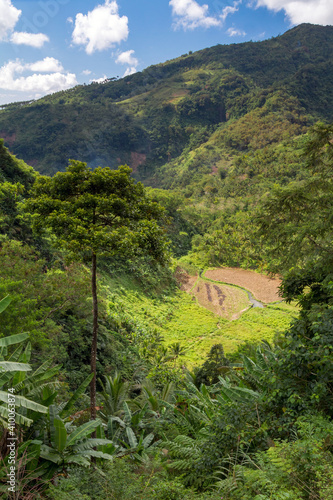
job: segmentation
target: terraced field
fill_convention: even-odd
[[[220,268],[206,271],[204,275],[205,278],[219,282],[232,284],[243,288],[250,291],[256,299],[265,303],[270,303],[282,300],[278,293],[281,282],[280,278],[272,278],[254,271],[237,268]]]
[[[277,294],[279,281],[252,272],[244,274],[244,270],[233,269],[234,284],[231,284],[230,276],[222,275],[222,268],[205,272],[203,277],[188,275],[182,269],[177,278],[181,286],[181,290],[153,298],[145,293],[130,277],[107,278],[105,285],[109,292],[109,312],[115,319],[126,318],[132,323],[134,322],[142,333],[149,330],[155,330],[163,337],[166,347],[178,341],[185,350],[185,355],[179,359],[179,363],[191,367],[201,365],[213,344],[222,343],[226,354],[236,351],[237,347],[247,341],[258,342],[265,340],[272,342],[276,334],[284,332],[298,312],[296,305],[284,303]],[[251,291],[256,298],[263,300],[263,296],[267,300],[262,307],[252,307],[247,291]],[[213,280],[206,275],[230,280],[228,284]],[[248,282],[249,276],[256,279]],[[266,283],[265,288],[257,283]],[[275,298],[275,302],[267,302]]]
[[[251,306],[247,293],[241,289],[233,286],[213,284],[208,282],[203,279],[199,278],[196,282],[190,293],[196,297],[198,303],[215,314],[229,320],[234,320],[236,319]]]
[[[277,278],[272,278],[255,272],[238,268],[222,268],[218,269],[207,270],[202,276],[189,276],[185,279],[183,278],[182,289],[196,298],[198,304],[204,307],[215,314],[229,320],[236,320],[251,307],[265,307],[266,304],[281,301],[281,298],[278,293],[281,281]]]

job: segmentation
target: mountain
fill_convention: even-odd
[[[25,188],[30,188],[34,181],[36,176],[36,173],[32,167],[24,163],[23,160],[18,159],[12,155],[4,145],[3,139],[0,139],[0,183],[7,182],[14,183],[18,183],[22,184]]]
[[[316,120],[330,120],[333,113],[333,66],[331,57],[333,46],[333,27],[304,24],[294,28],[282,35],[265,41],[228,45],[219,45],[180,57],[119,80],[110,79],[101,84],[83,85],[33,101],[2,106],[0,113],[0,135],[12,152],[43,173],[52,174],[59,170],[64,170],[70,158],[86,161],[91,167],[108,165],[113,168],[125,163],[131,166],[136,177],[155,187],[184,187],[206,174],[227,171],[234,159],[245,152],[253,152],[304,134]]]

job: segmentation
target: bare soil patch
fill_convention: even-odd
[[[282,281],[278,278],[269,278],[268,276],[254,272],[255,271],[246,270],[239,268],[220,268],[207,271],[206,272],[203,277],[216,281],[237,285],[250,291],[256,299],[265,303],[269,303],[281,300],[281,298],[278,293],[278,288]]]
[[[197,300],[199,304],[214,313],[224,318],[231,320],[237,319],[250,305],[246,292],[237,288],[226,285],[217,285],[208,283],[200,279],[197,284],[191,292]]]
[[[198,278],[198,276],[197,275],[193,276],[188,274],[185,270],[180,267],[177,267],[175,273],[175,277],[179,285],[181,290],[189,293],[190,291],[193,287]]]
[[[4,139],[4,140],[10,147],[15,143],[16,139],[16,133],[8,134],[4,131],[0,131],[0,137]]]
[[[130,165],[133,170],[133,172],[136,172],[138,168],[141,164],[145,163],[146,159],[146,155],[141,153],[135,152],[131,152],[131,156]]]

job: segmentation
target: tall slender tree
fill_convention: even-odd
[[[93,307],[93,325],[91,351],[91,371],[94,375],[90,387],[91,418],[96,419],[96,363],[98,328],[97,265],[98,256],[129,255],[135,253],[144,253],[162,262],[167,262],[167,244],[164,230],[160,224],[164,219],[164,208],[149,199],[142,184],[136,183],[130,175],[132,169],[123,165],[116,170],[98,167],[93,171],[83,162],[70,160],[66,172],[59,172],[53,177],[39,176],[36,181],[24,206],[25,210],[32,214],[32,223],[34,230],[40,233],[48,229],[56,238],[57,245],[67,252],[68,260],[91,261],[91,287]]]

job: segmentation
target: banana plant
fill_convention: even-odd
[[[127,438],[126,442],[123,442],[125,448],[122,449],[122,455],[130,454],[132,458],[138,462],[147,462],[149,457],[148,453],[152,451],[160,444],[160,440],[153,442],[154,438],[154,434],[151,433],[145,436],[143,430],[138,439],[135,434],[131,427],[126,427],[126,434]]]
[[[241,384],[238,386],[233,386],[228,378],[229,377],[223,378],[219,375],[219,380],[221,385],[220,390],[221,394],[216,396],[217,401],[223,406],[225,402],[248,403],[254,403],[258,402],[261,396],[259,392],[249,389]]]
[[[123,402],[123,413],[122,417],[114,416],[109,416],[107,424],[107,437],[115,442],[121,442],[122,439],[126,439],[126,428],[129,427],[139,432],[146,426],[145,418],[147,411],[146,407],[142,408],[141,410],[136,412],[132,412],[127,402]]]
[[[40,443],[33,440],[24,440],[24,442],[18,445],[17,451],[16,466],[17,473],[16,476],[16,485],[15,498],[40,498],[39,494],[43,491],[53,477],[54,471],[50,469],[47,462],[40,464]],[[10,465],[6,457],[2,463],[0,469],[0,497],[7,498],[8,490],[8,474],[10,470]]]
[[[245,373],[244,375],[250,384],[262,392],[267,391],[268,384],[267,383],[267,378],[273,375],[274,366],[276,363],[279,351],[276,347],[274,351],[268,342],[264,341],[262,344],[258,346],[252,359],[244,355],[242,355],[243,364]]]
[[[128,382],[123,382],[121,379],[121,375],[116,372],[114,377],[109,376],[105,376],[105,384],[100,380],[101,385],[102,389],[101,395],[103,399],[103,404],[102,408],[98,413],[99,417],[105,422],[109,421],[108,420],[109,416],[117,416],[121,417],[123,413],[123,404],[128,397],[129,393],[129,386]]]
[[[175,398],[175,390],[173,382],[167,382],[163,387],[161,391],[158,391],[150,379],[146,379],[142,384],[141,390],[141,394],[135,399],[130,401],[132,407],[136,407],[142,409],[145,407],[149,410],[151,416],[160,417],[165,413],[166,409],[173,409],[173,405]]]
[[[106,434],[108,439],[119,447],[117,451],[117,456],[131,455],[131,457],[138,461],[146,460],[148,456],[147,453],[155,447],[158,443],[157,441],[151,444],[154,439],[154,435],[151,433],[145,435],[145,429],[146,423],[145,419],[147,412],[146,406],[139,411],[133,413],[126,401],[123,404],[123,413],[122,418],[115,416],[110,416],[106,428]]]
[[[56,465],[52,468],[55,470],[74,464],[87,467],[91,464],[91,457],[113,460],[114,456],[95,449],[98,446],[113,445],[113,442],[104,438],[90,438],[91,434],[103,423],[98,419],[89,421],[74,429],[71,422],[66,422],[58,415],[56,405],[51,405],[49,409],[49,420],[50,440],[47,438],[48,444],[38,441],[33,442],[40,445],[40,457]]]
[[[5,337],[0,339],[0,424],[6,429],[9,415],[8,404],[8,389],[11,389],[10,393],[15,395],[16,419],[16,423],[20,425],[30,426],[33,422],[33,418],[27,415],[28,410],[37,414],[47,414],[47,406],[36,402],[35,398],[31,399],[28,391],[24,394],[20,394],[20,388],[18,386],[26,377],[26,373],[32,371],[31,367],[26,361],[30,359],[29,352],[31,349],[29,342],[24,350],[22,342],[28,339],[28,334],[23,333]],[[10,299],[8,296],[0,301],[0,314],[10,305]],[[8,347],[19,344],[12,354],[8,355]]]

